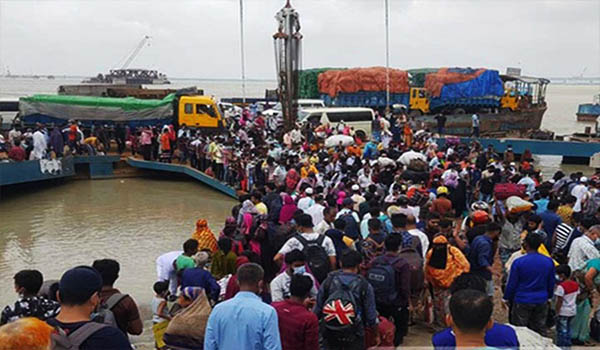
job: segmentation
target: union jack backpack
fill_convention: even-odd
[[[363,300],[366,294],[366,281],[361,276],[357,276],[348,284],[343,283],[338,275],[332,275],[325,283],[324,288],[327,293],[327,297],[322,310],[322,317],[321,322],[325,330],[325,336],[332,336],[338,341],[354,341],[358,330],[362,327],[361,308],[358,303]],[[355,294],[360,296],[359,300],[356,299]]]

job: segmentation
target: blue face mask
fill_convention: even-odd
[[[293,273],[298,275],[302,275],[306,273],[306,269],[304,265],[299,267],[293,268]]]

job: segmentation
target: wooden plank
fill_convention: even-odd
[[[147,161],[138,159],[131,157],[127,157],[127,163],[131,166],[150,170],[165,171],[186,174],[219,191],[233,198],[237,199],[238,197],[235,189],[209,176],[198,170],[185,165]]]

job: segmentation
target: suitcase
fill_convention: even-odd
[[[516,196],[524,198],[526,193],[526,186],[512,183],[503,183],[501,184],[496,184],[494,187],[494,194],[496,198],[500,200],[504,200],[512,196]]]

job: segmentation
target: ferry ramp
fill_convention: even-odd
[[[237,191],[233,188],[209,176],[198,170],[186,165],[180,164],[165,163],[153,161],[147,161],[128,156],[127,163],[131,166],[137,168],[156,171],[176,173],[185,174],[235,199],[238,199]]]

